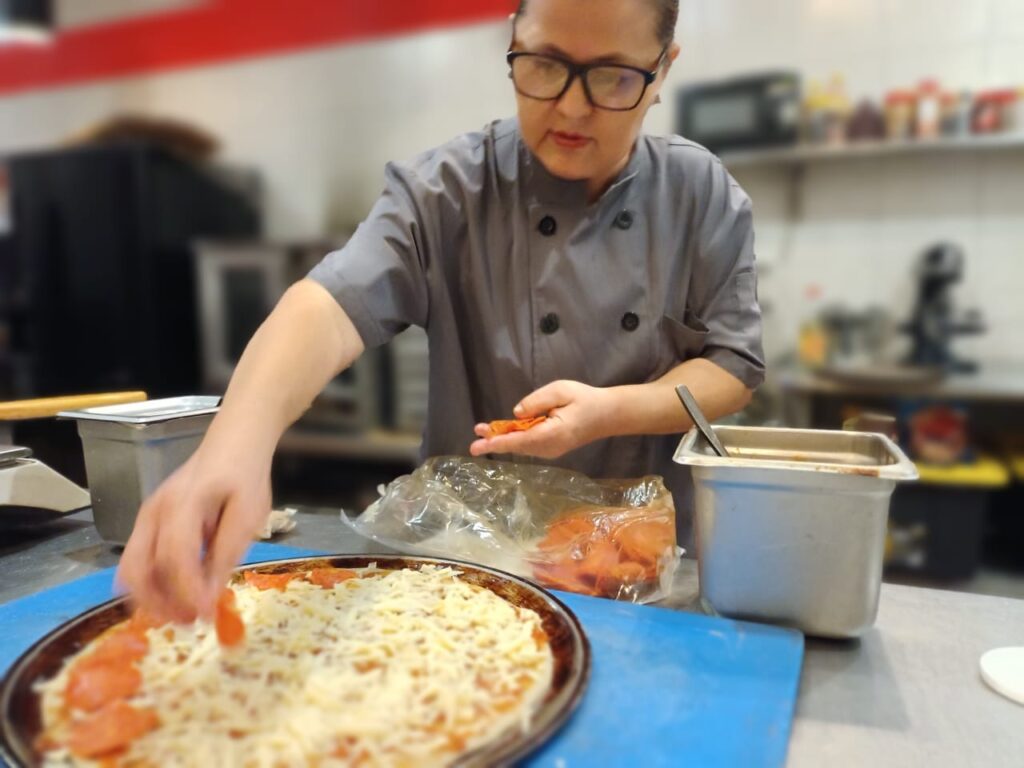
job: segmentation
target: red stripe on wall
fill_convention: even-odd
[[[197,7],[59,33],[53,44],[43,47],[12,46],[0,48],[0,94],[113,78],[390,35],[441,26],[492,20],[508,14],[515,5],[514,0],[211,0]]]

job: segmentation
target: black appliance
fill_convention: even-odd
[[[955,311],[952,293],[952,287],[962,279],[964,268],[964,255],[961,248],[951,243],[940,243],[928,249],[922,256],[917,270],[918,290],[912,317],[901,329],[912,337],[912,347],[906,362],[911,365],[937,368],[949,372],[971,372],[977,369],[976,363],[959,359],[952,354],[951,343],[955,335],[983,333],[986,329],[978,311],[969,311],[960,315]]]
[[[677,102],[677,130],[684,137],[703,145],[715,153],[724,150],[759,148],[795,144],[798,138],[801,97],[801,82],[798,73],[781,71],[757,74],[685,86],[679,90]]]
[[[0,40],[19,42],[47,42],[51,38],[55,16],[53,0],[0,0]]]
[[[0,399],[124,389],[144,389],[153,396],[193,393],[198,390],[200,353],[191,248],[196,238],[216,236],[255,236],[261,227],[257,203],[245,191],[229,183],[214,170],[144,142],[126,142],[12,156],[0,160],[5,167],[9,197],[9,223],[0,234]]]

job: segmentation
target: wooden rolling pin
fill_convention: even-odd
[[[16,421],[51,417],[62,411],[132,403],[148,400],[146,392],[140,391],[73,395],[0,402],[0,421]]]

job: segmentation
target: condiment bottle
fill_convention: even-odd
[[[930,79],[921,81],[918,89],[917,98],[916,123],[916,138],[926,139],[934,138],[939,135],[941,113],[940,90],[937,81]]]

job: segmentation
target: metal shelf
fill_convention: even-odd
[[[833,160],[837,161],[892,156],[903,156],[941,152],[962,152],[1024,149],[1024,133],[1016,133],[901,141],[863,141],[834,146],[800,145],[775,149],[724,151],[719,157],[727,167],[743,167],[765,165],[788,165]]]

